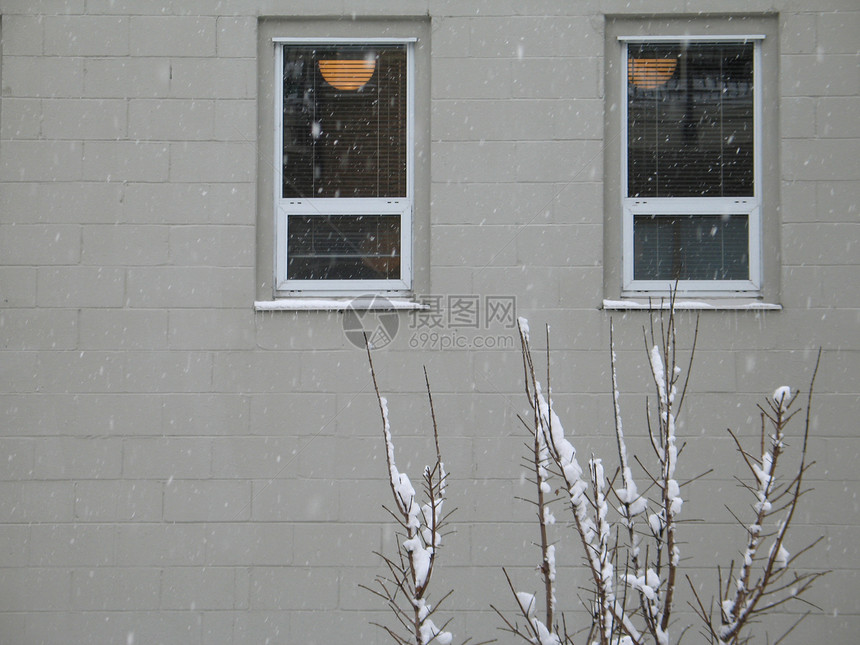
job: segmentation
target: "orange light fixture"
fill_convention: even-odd
[[[632,83],[637,87],[643,89],[655,89],[665,84],[673,75],[677,65],[677,59],[671,58],[629,58],[628,63],[628,82]]]
[[[348,91],[355,91],[364,86],[371,78],[375,70],[376,64],[375,59],[343,59],[319,60],[318,63],[320,72],[327,83],[337,89]]]

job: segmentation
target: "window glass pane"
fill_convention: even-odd
[[[389,45],[376,47],[352,45],[307,46],[288,45],[284,47],[283,92],[283,196],[290,198],[381,197],[406,197],[407,122],[406,45]]]
[[[634,280],[749,280],[748,234],[748,216],[744,214],[727,216],[716,214],[712,215],[638,215],[634,217]]]
[[[628,142],[628,197],[690,197],[753,196],[754,177],[753,74],[753,43],[629,43],[628,48],[627,72]]]
[[[345,215],[290,215],[287,219],[287,278],[293,280],[331,280],[400,279],[400,238],[401,228],[399,215],[365,215],[361,216]]]

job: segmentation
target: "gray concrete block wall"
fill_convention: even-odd
[[[259,18],[352,19],[357,8],[337,1],[238,0],[220,4],[201,0],[0,0],[0,458],[0,643],[293,643],[386,642],[371,622],[388,619],[380,602],[358,588],[383,570],[372,552],[395,548],[377,414],[364,355],[346,339],[340,314],[329,312],[254,312],[261,228],[272,209],[258,182],[271,160],[260,153],[269,94],[258,87]],[[642,442],[642,399],[649,391],[641,335],[647,312],[603,312],[605,262],[604,158],[610,142],[604,133],[605,15],[686,14],[695,27],[708,13],[774,15],[778,26],[778,92],[779,143],[764,169],[779,179],[778,231],[779,271],[779,312],[704,311],[690,401],[679,426],[689,439],[682,467],[688,478],[715,466],[700,488],[691,485],[685,515],[715,517],[713,525],[682,527],[696,583],[709,590],[708,561],[732,558],[737,531],[710,491],[744,504],[731,475],[741,472],[724,428],[757,432],[756,402],[784,381],[805,390],[817,346],[825,350],[813,423],[811,494],[797,521],[798,542],[826,536],[808,566],[835,570],[813,594],[821,608],[795,631],[796,642],[852,643],[860,626],[856,458],[859,452],[856,417],[860,388],[858,224],[858,7],[849,0],[615,2],[372,0],[356,16],[427,21],[430,38],[428,122],[422,123],[430,157],[428,239],[428,295],[515,295],[518,314],[552,327],[554,393],[567,428],[577,432],[580,455],[597,452],[612,462],[608,387],[608,318],[615,323],[626,428],[635,446]],[[399,334],[375,359],[381,388],[388,395],[401,468],[414,474],[432,455],[422,364],[430,375],[457,514],[438,573],[436,597],[454,586],[452,629],[458,637],[493,638],[498,624],[488,605],[511,606],[500,566],[529,585],[535,554],[522,470],[522,371],[513,329],[439,330],[468,340],[468,350],[421,345],[414,317],[401,313]],[[559,546],[565,609],[575,613],[582,572],[576,550]],[[681,345],[689,347],[694,315],[684,312]],[[475,335],[493,335],[499,346],[475,347]],[[677,632],[694,619],[680,607]]]

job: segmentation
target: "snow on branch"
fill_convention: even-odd
[[[678,601],[681,558],[678,518],[684,509],[682,487],[711,472],[702,473],[680,484],[677,474],[684,445],[677,436],[677,420],[684,404],[698,338],[698,317],[686,361],[679,358],[673,291],[668,306],[651,313],[650,328],[643,329],[644,348],[654,395],[647,397],[639,434],[649,448],[644,455],[630,454],[622,421],[613,324],[610,319],[610,374],[617,466],[593,454],[583,470],[575,448],[554,408],[551,383],[549,327],[546,331],[546,374],[541,380],[531,348],[529,322],[521,317],[518,322],[528,414],[520,419],[530,436],[525,459],[535,496],[526,500],[536,508],[539,590],[520,587],[502,568],[515,608],[509,613],[490,605],[502,621],[502,630],[531,645],[576,645],[630,645],[668,645],[681,642],[690,625],[680,626],[673,608]],[[741,645],[752,640],[751,628],[766,613],[796,600],[811,605],[803,596],[825,572],[796,572],[793,564],[820,540],[797,550],[789,544],[789,533],[800,498],[807,492],[802,486],[806,470],[812,393],[821,355],[819,351],[809,390],[799,463],[792,477],[784,478],[787,424],[797,415],[797,394],[786,386],[779,387],[761,408],[761,432],[756,448],[746,449],[739,436],[729,430],[750,476],[743,484],[752,497],[751,516],[745,520],[733,513],[744,531],[740,565],[730,565],[727,577],[717,568],[718,599],[706,605],[687,575],[694,602],[689,603],[703,625],[701,633],[711,645]],[[438,629],[431,618],[436,610],[427,603],[428,589],[440,548],[446,476],[442,462],[432,396],[425,371],[436,449],[436,463],[425,468],[420,494],[396,465],[386,400],[380,395],[369,349],[368,357],[381,415],[389,484],[395,503],[392,513],[402,530],[397,559],[383,557],[390,575],[376,578],[380,590],[373,590],[393,611],[401,629],[382,627],[399,645],[447,645],[452,639],[445,623]],[[558,608],[560,591],[556,561],[567,546],[553,512],[560,506],[569,514],[573,548],[579,551],[589,578],[586,584],[566,588],[586,590],[585,604],[591,625],[570,628]],[[799,618],[776,643],[781,642],[804,617]],[[643,488],[635,481],[634,464]]]
[[[438,627],[432,618],[439,606],[452,592],[447,593],[434,607],[428,603],[430,583],[437,559],[448,514],[443,512],[447,474],[442,460],[434,408],[426,367],[424,372],[432,420],[436,457],[432,466],[426,466],[422,474],[422,493],[420,498],[406,473],[400,472],[397,467],[386,399],[380,394],[369,345],[367,355],[381,417],[389,484],[395,504],[394,510],[387,509],[401,527],[397,559],[380,554],[388,569],[388,575],[376,577],[377,588],[363,587],[386,601],[399,624],[399,628],[379,625],[399,645],[449,645],[453,639],[451,632],[446,631],[449,621]]]
[[[602,461],[593,457],[588,461],[589,482],[584,478],[575,447],[566,437],[561,421],[553,409],[550,370],[549,331],[547,327],[547,353],[546,396],[536,373],[531,347],[528,321],[522,318],[518,322],[523,359],[525,391],[532,411],[530,422],[520,418],[532,436],[532,448],[529,460],[534,477],[538,522],[540,533],[541,564],[538,569],[544,584],[544,620],[537,618],[537,600],[534,594],[516,589],[505,571],[506,578],[525,624],[521,627],[518,621],[508,618],[498,608],[492,607],[502,619],[506,630],[527,642],[539,645],[554,645],[574,642],[563,621],[559,622],[555,614],[556,596],[556,546],[550,542],[547,531],[554,518],[549,506],[552,501],[547,495],[554,489],[548,482],[553,473],[561,479],[562,499],[571,512],[594,587],[594,605],[591,610],[594,620],[593,631],[599,634],[600,643],[608,642],[625,631],[625,618],[615,598],[615,549],[611,543],[612,526],[608,516],[607,484]],[[627,621],[629,633],[638,636],[638,632]]]
[[[810,383],[799,461],[796,472],[787,482],[781,476],[786,446],[786,427],[800,410],[791,410],[798,397],[788,386],[778,387],[764,405],[759,406],[761,422],[757,454],[745,448],[736,433],[728,431],[749,471],[752,481],[742,484],[755,498],[751,505],[752,517],[746,524],[733,513],[744,528],[747,538],[737,576],[732,561],[726,581],[720,580],[719,619],[707,608],[697,594],[694,609],[702,620],[711,643],[719,645],[738,645],[749,640],[749,627],[768,611],[790,602],[808,602],[802,597],[826,571],[798,572],[791,568],[798,557],[816,545],[820,538],[792,555],[786,546],[789,530],[803,492],[803,478],[810,465],[806,463],[813,389],[821,358],[820,349]],[[805,615],[789,627],[779,642],[804,619]]]
[[[547,328],[545,389],[539,378],[530,345],[529,321],[519,319],[526,396],[531,410],[531,419],[521,419],[532,439],[528,462],[534,480],[537,514],[542,562],[538,569],[544,584],[544,596],[517,588],[505,570],[505,576],[516,603],[515,619],[493,607],[505,625],[502,629],[534,645],[573,644],[573,634],[587,631],[587,645],[667,645],[680,641],[691,626],[684,626],[675,637],[674,608],[678,600],[681,559],[678,518],[685,506],[677,473],[683,447],[677,435],[677,419],[684,404],[698,338],[697,318],[688,357],[682,361],[679,355],[673,292],[669,306],[652,315],[649,328],[643,330],[649,375],[655,396],[646,399],[644,424],[652,455],[629,455],[622,421],[613,324],[610,319],[610,367],[612,404],[618,464],[610,478],[604,460],[592,455],[584,472],[577,459],[577,452],[554,409],[550,376],[550,340]],[[765,613],[803,595],[822,573],[787,574],[796,558],[816,543],[792,555],[786,538],[802,489],[808,434],[808,415],[799,470],[788,483],[780,483],[780,457],[785,449],[784,428],[794,414],[791,407],[796,397],[787,386],[776,389],[762,413],[761,449],[757,454],[743,449],[737,437],[732,434],[751,475],[750,491],[754,496],[752,520],[744,525],[747,538],[739,571],[720,583],[719,617],[715,619],[693,590],[696,612],[706,625],[705,634],[713,645],[740,645],[750,638],[743,630]],[[550,505],[562,502],[571,513],[573,528],[588,574],[590,628],[569,632],[563,616],[556,611],[557,585],[555,559],[565,542],[550,540],[547,532],[554,518]],[[633,472],[634,461],[645,474],[647,486],[641,493]],[[562,492],[559,500],[548,497],[553,490]],[[690,479],[686,484],[706,475],[708,471]]]

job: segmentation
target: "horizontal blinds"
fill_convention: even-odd
[[[628,139],[627,162],[628,197],[687,197],[754,196],[753,43],[685,42],[628,43],[627,76],[627,117]]]
[[[284,45],[283,138],[283,196],[287,198],[388,197],[405,197],[407,176],[407,57],[405,45]]]

